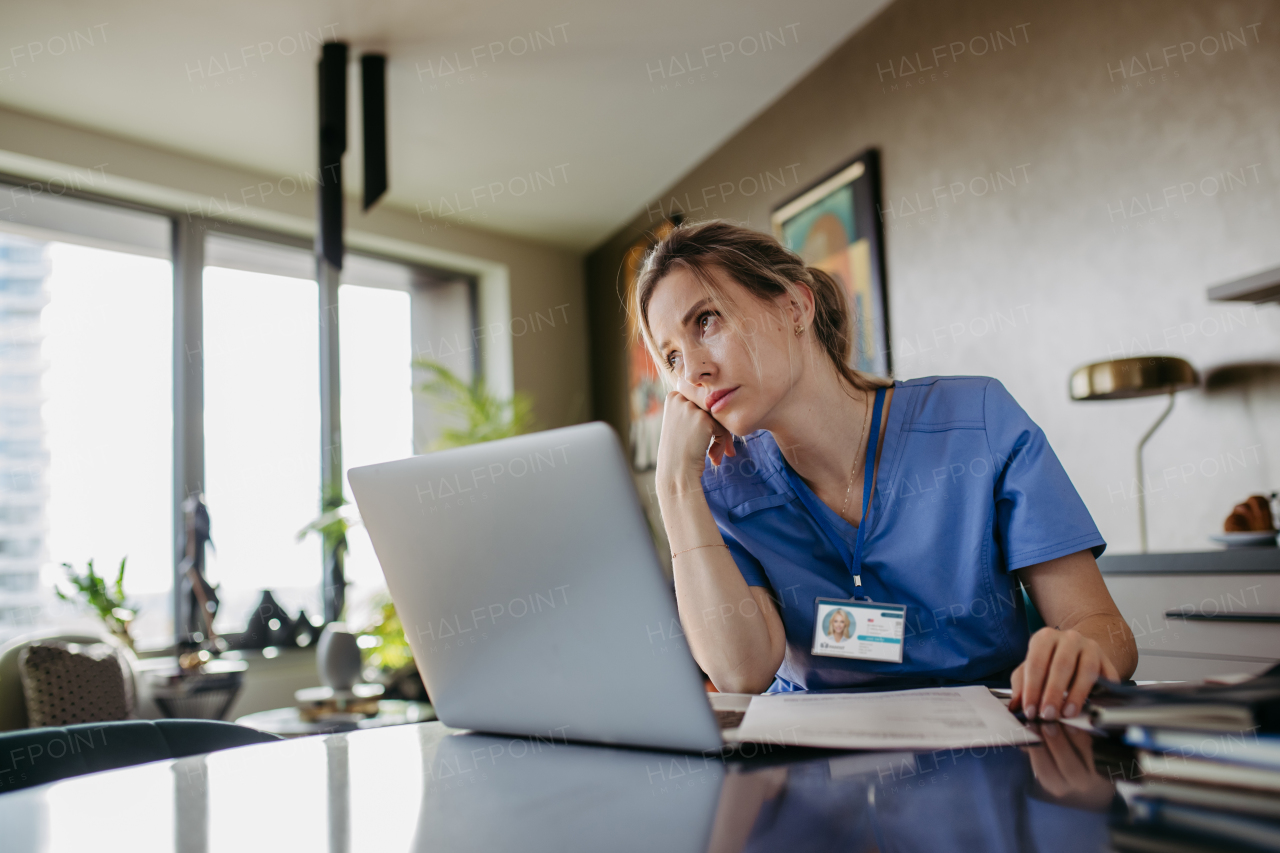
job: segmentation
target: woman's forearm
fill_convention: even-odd
[[[763,590],[749,588],[726,546],[712,516],[700,482],[672,482],[659,483],[659,502],[671,549],[679,615],[694,658],[719,690],[730,692],[761,692],[769,687],[785,650],[785,636],[778,613]]]
[[[1121,680],[1130,678],[1136,669],[1138,661],[1138,655],[1134,636],[1121,615],[1104,613],[1091,615],[1070,626],[1079,633],[1095,641],[1116,669]]]

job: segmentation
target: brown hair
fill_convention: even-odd
[[[891,384],[889,380],[848,367],[855,339],[855,320],[844,288],[823,270],[806,266],[801,258],[769,235],[722,220],[680,225],[660,240],[647,255],[638,274],[628,308],[638,322],[634,324],[658,364],[661,360],[648,321],[648,306],[658,283],[675,269],[687,269],[722,302],[730,301],[714,284],[708,271],[713,267],[723,271],[756,298],[767,303],[784,294],[793,294],[797,283],[807,285],[815,296],[815,314],[811,330],[840,375],[854,387],[864,391]]]

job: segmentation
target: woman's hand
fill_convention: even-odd
[[[1009,707],[1012,712],[1022,708],[1027,719],[1053,720],[1077,716],[1096,680],[1101,676],[1113,681],[1120,680],[1119,673],[1096,641],[1074,630],[1063,630],[1047,627],[1036,632],[1031,638],[1026,659],[1014,671],[1011,678],[1012,696]]]
[[[731,434],[707,412],[690,401],[678,391],[672,391],[666,396],[657,464],[659,482],[678,483],[685,478],[692,482],[698,482],[702,475],[707,455],[717,467],[725,456],[735,456]]]
[[[1046,623],[1062,629],[1044,628],[1032,635],[1025,661],[1013,672],[1011,710],[1023,708],[1028,719],[1052,720],[1077,715],[1098,677],[1116,681],[1132,676],[1139,660],[1134,636],[1111,597],[1090,549],[1084,550],[1017,570],[1030,598]]]

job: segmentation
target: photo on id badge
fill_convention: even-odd
[[[905,606],[868,602],[818,598],[816,604],[815,632],[812,654],[889,662],[902,662],[905,621]]]

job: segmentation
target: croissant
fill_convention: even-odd
[[[1234,507],[1232,512],[1224,522],[1224,532],[1271,531],[1275,529],[1268,499],[1262,495],[1252,495],[1244,502]]]

